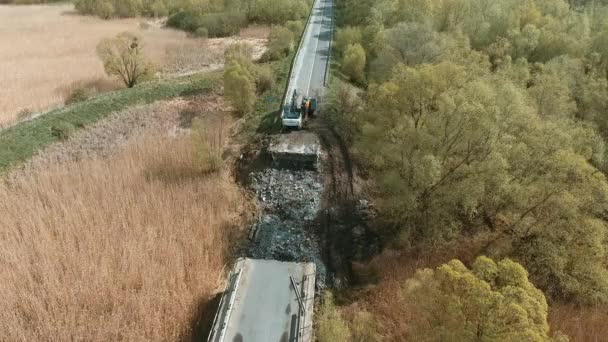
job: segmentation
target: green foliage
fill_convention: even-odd
[[[260,65],[255,68],[255,79],[257,92],[261,94],[271,90],[275,83],[275,76],[273,75],[273,71],[270,66],[266,65]]]
[[[111,76],[117,76],[127,87],[132,88],[138,83],[142,81],[151,79],[154,74],[154,66],[143,56],[143,46],[139,37],[130,33],[126,32],[118,35],[114,38],[105,39],[100,42],[97,47],[97,54],[103,63],[106,73]]]
[[[270,33],[269,37],[269,41],[267,46],[267,50],[264,54],[261,59],[263,61],[275,61],[283,58],[290,54],[294,48],[294,33],[287,28],[280,26],[275,26]]]
[[[207,38],[209,37],[209,33],[207,28],[203,27],[198,27],[194,33],[195,36],[201,38]]]
[[[339,81],[335,81],[331,84],[328,96],[328,104],[327,113],[332,126],[337,130],[342,138],[348,143],[352,143],[355,137],[358,133],[358,124],[357,120],[363,110],[364,103],[357,93],[357,88],[349,84]]]
[[[583,303],[608,303],[608,225],[604,214],[608,204],[608,184],[602,171],[608,171],[605,159],[605,143],[608,138],[608,116],[604,115],[608,100],[608,7],[606,3],[575,2],[580,8],[574,9],[564,0],[513,0],[489,2],[482,0],[338,0],[339,29],[336,38],[336,49],[342,53],[341,68],[354,82],[370,81],[361,110],[354,110],[350,129],[356,152],[375,181],[376,199],[383,217],[388,224],[387,238],[412,246],[441,246],[459,239],[476,242],[482,250],[521,261],[531,273],[531,279],[553,298]],[[365,51],[353,58],[356,43]],[[331,114],[340,117],[338,108]]]
[[[436,243],[450,240],[465,233],[483,236],[489,234],[489,246],[503,246],[494,252],[517,256],[531,271],[536,282],[551,290],[550,295],[592,303],[608,300],[608,274],[606,270],[606,223],[601,220],[603,208],[608,204],[608,183],[588,161],[602,162],[603,147],[593,130],[560,116],[551,121],[543,121],[527,100],[526,92],[508,81],[489,74],[473,77],[469,69],[453,63],[443,62],[437,65],[403,66],[395,68],[393,77],[387,82],[370,87],[368,108],[361,113],[357,148],[377,177],[380,194],[379,203],[385,215],[398,225],[403,239]],[[570,241],[586,252],[562,248],[564,241]],[[589,272],[579,273],[580,268],[566,268],[565,259],[571,265],[578,264]]]
[[[72,136],[75,130],[75,126],[68,122],[60,122],[50,128],[52,136],[60,140],[66,140],[71,136]]]
[[[210,128],[201,120],[195,119],[192,125],[192,130],[191,137],[194,148],[196,166],[200,172],[207,174],[219,171],[222,167],[223,161],[222,153],[223,153],[223,126]]]
[[[299,34],[298,28],[303,27],[303,19],[307,17],[312,3],[308,0],[248,0],[242,1],[226,0],[111,0],[75,0],[75,7],[78,12],[89,15],[94,15],[107,19],[115,17],[134,17],[143,15],[153,17],[170,16],[166,25],[194,33],[200,28],[206,28],[210,37],[222,37],[236,34],[244,26],[250,23],[271,24],[277,24],[281,25],[291,22],[289,27],[294,33]],[[34,2],[42,2],[34,0],[26,0]]]
[[[358,311],[355,315],[351,326],[352,340],[350,341],[357,342],[380,342],[381,338],[376,331],[376,323],[373,317],[369,312],[363,311]]]
[[[256,94],[256,87],[255,78],[250,68],[249,69],[247,64],[243,64],[237,59],[233,59],[229,63],[224,72],[224,96],[230,101],[236,112],[242,115],[249,113],[253,110],[255,103],[257,99]]]
[[[186,31],[195,32],[200,26],[198,17],[194,13],[186,11],[180,11],[168,17],[167,26],[175,28]]]
[[[65,100],[65,104],[67,105],[79,102],[85,101],[95,95],[95,89],[89,88],[90,87],[79,86],[72,90],[67,96]]]
[[[155,0],[152,4],[150,8],[150,9],[152,16],[157,17],[163,17],[168,15],[169,11],[164,1],[162,0]]]
[[[308,16],[310,6],[310,2],[299,0],[257,0],[249,13],[249,19],[254,22],[269,24],[283,24],[290,20],[297,20],[302,19]]]
[[[0,174],[12,167],[18,165],[33,156],[37,151],[58,140],[57,136],[52,134],[51,128],[59,126],[65,123],[69,123],[75,127],[85,126],[93,123],[105,117],[111,113],[124,109],[130,106],[150,103],[159,100],[196,94],[209,90],[216,81],[216,77],[208,74],[200,74],[182,78],[152,82],[102,95],[86,101],[74,104],[49,112],[30,121],[23,122],[0,131]]]
[[[285,26],[288,30],[292,32],[294,37],[299,37],[302,35],[305,25],[304,21],[302,20],[291,20],[286,22]]]
[[[405,293],[415,308],[418,316],[413,327],[414,340],[423,341],[549,341],[547,315],[548,307],[543,293],[530,283],[527,272],[521,265],[508,259],[496,263],[487,257],[479,257],[474,264],[472,270],[467,269],[459,260],[454,260],[435,269],[418,270],[414,277],[408,280],[405,287]]]
[[[246,17],[242,14],[232,12],[210,13],[200,14],[190,11],[181,11],[170,16],[167,22],[167,26],[195,33],[196,33],[205,29],[208,37],[224,37],[237,34],[242,26],[246,25]]]
[[[318,325],[317,336],[319,342],[345,342],[352,341],[350,332],[347,324],[334,304],[333,296],[330,292],[326,292],[323,298],[323,302],[319,311],[316,317],[316,321]]]
[[[335,35],[335,39],[333,43],[334,48],[338,51],[341,55],[345,53],[347,48],[351,45],[358,44],[362,44],[362,34],[360,28],[347,26],[343,28],[338,29]]]
[[[366,58],[365,51],[360,44],[352,44],[347,47],[344,54],[341,65],[343,73],[353,81],[359,83],[363,83],[365,79],[365,74]]]

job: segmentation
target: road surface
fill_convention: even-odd
[[[314,296],[315,263],[298,263],[267,260],[239,259],[232,271],[228,287],[224,294],[212,332],[209,339],[210,342],[310,342],[312,338],[312,320]]]
[[[298,93],[310,96],[322,96],[325,88],[325,77],[331,46],[331,37],[333,9],[333,4],[332,0],[317,0],[314,5],[309,23],[303,38],[300,49],[293,67],[292,78],[289,89],[288,96],[292,93],[293,89],[297,89]]]
[[[313,329],[312,323],[316,267],[314,263],[298,263],[267,260],[239,259],[232,270],[227,288],[223,294],[208,342],[311,342]],[[290,101],[293,90],[297,89],[300,94],[320,98],[324,93],[326,73],[330,54],[333,7],[333,0],[316,0],[315,2],[298,51],[295,58],[288,86],[286,99]],[[313,135],[316,149],[310,146],[311,136],[301,136],[303,144],[278,143],[279,153],[284,149],[288,152],[304,153],[313,148],[312,154],[317,156],[319,147],[318,139]]]

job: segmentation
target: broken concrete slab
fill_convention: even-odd
[[[320,159],[321,153],[321,144],[317,135],[313,133],[304,131],[293,131],[286,134],[277,135],[272,137],[268,150],[275,162],[280,162],[312,163],[312,166],[316,168]]]

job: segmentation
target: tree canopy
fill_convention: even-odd
[[[350,130],[355,152],[374,180],[373,194],[386,227],[385,232],[391,244],[440,248],[455,241],[469,241],[477,251],[520,261],[530,272],[530,278],[552,298],[583,303],[608,303],[608,228],[606,217],[608,206],[608,190],[605,142],[608,137],[608,66],[608,5],[596,2],[569,3],[562,0],[511,0],[490,2],[483,0],[422,0],[372,1],[340,0],[336,48],[344,69],[350,71],[354,44],[361,47],[365,56],[364,76],[357,79],[366,90],[364,109],[355,111]]]
[[[103,63],[105,71],[109,75],[118,77],[127,87],[131,88],[141,81],[149,78],[153,76],[154,70],[152,63],[147,60],[143,53],[143,47],[141,38],[134,34],[127,32],[118,34],[116,37],[102,40],[97,47],[97,54]]]
[[[405,286],[405,295],[417,309],[418,317],[414,321],[412,333],[417,341],[452,341],[456,342],[477,341],[550,341],[547,319],[548,306],[543,293],[529,282],[525,269],[520,265],[508,259],[496,262],[486,257],[478,257],[471,270],[455,259],[435,269],[418,270],[414,277],[408,280]]]

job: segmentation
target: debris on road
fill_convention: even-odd
[[[251,258],[262,259],[273,259],[283,261],[306,262],[315,262],[317,270],[317,286],[324,287],[327,272],[322,256],[322,248],[318,235],[319,226],[318,221],[324,189],[323,178],[318,172],[310,170],[296,170],[272,167],[251,173],[249,183],[261,203],[262,213],[258,222],[254,224],[255,237],[247,249],[246,255]]]

